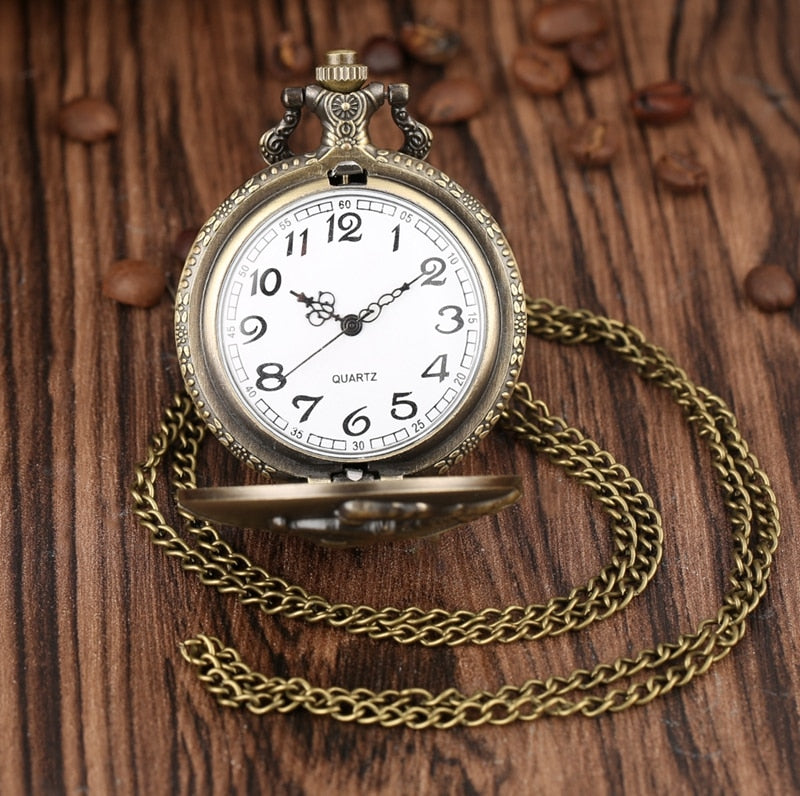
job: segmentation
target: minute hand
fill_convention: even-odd
[[[357,336],[361,331],[364,323],[373,322],[379,315],[384,307],[392,303],[404,293],[408,291],[412,285],[427,274],[423,273],[413,279],[404,283],[390,292],[382,294],[377,301],[371,303],[357,314],[349,315],[339,319],[342,330],[283,375],[287,378],[337,340],[343,336]]]
[[[422,273],[413,279],[404,283],[390,292],[382,294],[376,301],[372,302],[358,313],[358,317],[362,322],[369,323],[377,319],[384,307],[388,306],[409,290],[411,286],[426,274]]]

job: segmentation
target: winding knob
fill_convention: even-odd
[[[356,62],[356,52],[352,50],[333,50],[326,53],[326,64],[317,67],[315,72],[316,82],[328,89],[341,92],[351,92],[361,87],[368,77],[368,67]]]

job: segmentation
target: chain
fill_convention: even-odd
[[[701,622],[695,630],[633,656],[574,671],[566,677],[551,677],[467,695],[450,688],[436,695],[420,687],[377,692],[366,689],[320,688],[300,678],[271,677],[251,670],[235,650],[202,634],[181,644],[182,655],[196,668],[201,680],[222,706],[245,707],[254,713],[289,712],[297,708],[349,722],[418,728],[507,723],[553,715],[597,715],[646,703],[685,684],[723,658],[744,635],[746,619],[763,596],[780,532],[778,511],[768,479],[740,435],[734,415],[720,398],[692,382],[662,349],[646,341],[639,329],[608,318],[531,299],[527,301],[528,333],[565,344],[601,344],[634,367],[642,378],[666,389],[684,411],[687,422],[707,446],[731,524],[733,563],[728,590],[716,615]],[[158,469],[169,453],[173,485],[177,488],[196,486],[197,454],[205,429],[186,393],[178,393],[166,411],[158,432],[152,439],[146,461],[135,470],[134,511],[153,543],[208,585],[272,615],[278,614],[344,629],[349,633],[427,646],[502,643],[552,636],[579,629],[619,611],[647,586],[661,560],[663,536],[661,520],[649,496],[623,465],[532,397],[529,385],[520,383],[500,421],[507,430],[529,443],[589,490],[611,521],[615,553],[599,574],[567,595],[554,597],[546,603],[478,611],[358,606],[333,603],[273,576],[230,547],[212,526],[180,509],[186,532],[182,537],[165,519],[154,496]]]

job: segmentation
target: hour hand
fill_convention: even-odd
[[[332,293],[324,291],[319,291],[316,298],[310,297],[301,292],[290,291],[291,294],[296,297],[297,301],[305,305],[309,310],[305,316],[309,321],[312,326],[320,326],[330,319],[341,321],[341,317],[334,311],[335,301],[335,297]]]

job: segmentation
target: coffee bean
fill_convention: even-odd
[[[484,102],[484,97],[482,89],[475,81],[464,78],[452,78],[441,80],[431,85],[419,100],[419,113],[423,121],[433,124],[448,124],[463,121],[475,115],[482,109]]]
[[[102,288],[104,295],[121,303],[138,307],[151,307],[159,302],[164,292],[166,285],[165,275],[162,269],[152,262],[129,259],[123,259],[113,263],[104,276]]]
[[[678,193],[688,193],[702,189],[707,184],[708,178],[707,170],[690,155],[677,152],[670,152],[661,156],[657,162],[655,168],[656,175],[661,182],[672,191]]]
[[[376,36],[369,39],[362,48],[361,63],[367,66],[370,73],[376,75],[391,74],[399,71],[403,68],[404,56],[403,51],[396,39],[386,36]]]
[[[536,44],[529,44],[521,49],[515,54],[512,65],[513,73],[520,84],[528,91],[533,94],[553,95],[559,93],[567,84],[571,75],[571,68],[568,58],[561,50]]]
[[[403,24],[400,34],[400,42],[408,53],[417,60],[430,65],[441,65],[451,60],[459,51],[461,44],[461,38],[457,32],[429,21],[419,23],[409,22]]]
[[[573,65],[577,70],[586,74],[598,74],[608,69],[613,63],[615,59],[615,53],[609,37],[605,34],[587,36],[581,36],[570,41],[567,48],[568,55]]]
[[[95,143],[116,135],[119,131],[120,127],[119,117],[115,108],[104,100],[88,97],[82,97],[71,100],[61,107],[58,117],[58,126],[61,133],[68,138],[86,143]]]
[[[578,37],[595,35],[607,29],[607,20],[601,8],[595,3],[588,0],[562,0],[543,5],[534,13],[530,23],[530,30],[533,36],[541,42],[547,44],[564,44]]]
[[[286,77],[310,73],[313,67],[313,54],[309,46],[295,36],[292,32],[286,31],[279,33],[270,54],[270,65],[274,73],[280,77]]]
[[[173,242],[171,250],[173,257],[181,262],[185,262],[190,252],[199,231],[195,226],[194,228],[186,228],[180,231],[176,236]]]
[[[673,80],[648,85],[634,92],[630,98],[630,104],[635,117],[640,121],[651,124],[668,124],[683,118],[691,112],[694,102],[694,97],[691,89],[685,82]]]
[[[615,127],[607,122],[599,119],[589,119],[570,134],[567,144],[570,153],[581,166],[590,167],[605,166],[611,161],[618,149],[618,135]]]
[[[786,269],[776,264],[762,264],[752,269],[747,275],[744,282],[745,292],[754,305],[765,312],[774,312],[790,309],[794,304],[797,298],[797,287],[793,279]]]

